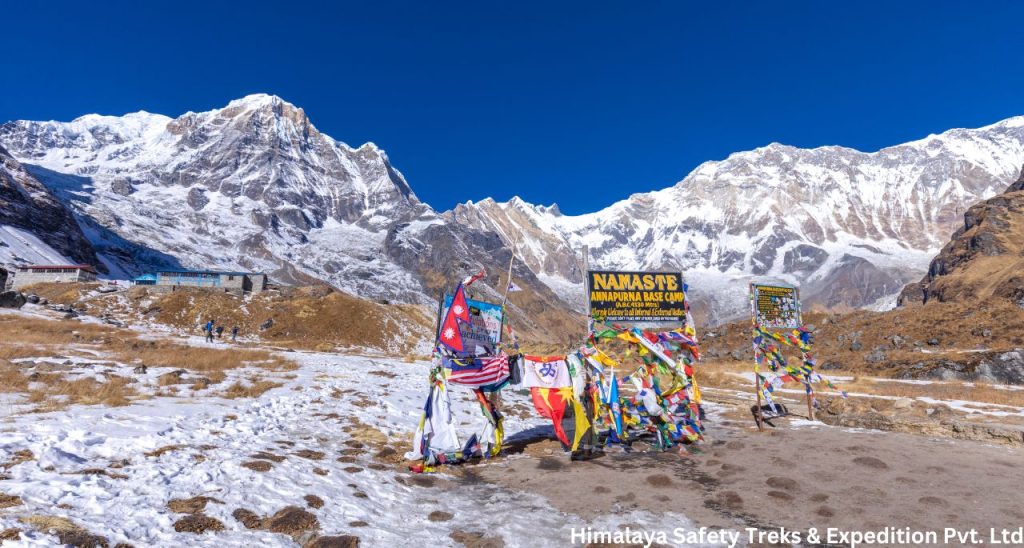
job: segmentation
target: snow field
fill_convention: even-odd
[[[17,518],[33,514],[64,517],[113,543],[122,542],[148,546],[294,546],[289,536],[245,528],[231,513],[241,507],[266,517],[289,505],[305,507],[304,495],[315,495],[326,501],[322,509],[306,508],[318,518],[320,534],[358,534],[364,546],[392,546],[413,539],[424,545],[452,546],[451,531],[459,530],[500,537],[509,545],[562,546],[568,538],[569,524],[584,526],[582,519],[566,517],[537,495],[503,490],[441,474],[415,476],[403,471],[399,462],[383,462],[374,455],[384,448],[407,452],[425,398],[427,363],[408,364],[385,358],[305,353],[287,353],[301,365],[287,384],[253,400],[230,400],[214,397],[151,399],[116,408],[74,406],[51,414],[9,414],[0,433],[0,462],[10,462],[18,451],[30,450],[36,459],[10,466],[0,492],[21,497],[23,505],[0,511],[0,529],[16,527],[23,530],[18,546],[52,545],[57,538],[25,527]],[[224,523],[224,532],[198,535],[174,532],[174,522],[184,516],[167,509],[167,501],[201,495],[213,497],[203,513]],[[454,388],[451,396],[461,435],[481,430],[485,421],[470,393]],[[593,525],[637,524],[671,528],[687,523],[681,515],[633,513],[606,517]],[[525,419],[506,417],[506,436],[551,425],[546,420],[530,415]],[[241,466],[260,450],[284,458],[265,473]],[[452,514],[451,521],[431,521],[427,516],[435,509]],[[506,405],[528,404],[525,397],[512,393],[505,396]],[[320,460],[295,455],[303,450],[324,453]],[[484,465],[500,465],[500,459]]]

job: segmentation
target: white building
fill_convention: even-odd
[[[13,290],[19,290],[40,283],[63,282],[95,282],[98,275],[92,266],[80,264],[78,265],[41,265],[19,266],[14,277]]]

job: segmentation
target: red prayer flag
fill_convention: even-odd
[[[454,295],[450,309],[454,313],[455,317],[466,323],[470,323],[469,311],[465,294],[464,286],[460,283]]]
[[[572,397],[572,388],[551,389],[547,388],[533,387],[531,393],[533,403],[539,414],[552,420],[555,434],[560,441],[567,446],[572,446],[562,426],[564,412]]]
[[[452,308],[450,308],[442,325],[439,335],[439,341],[452,350],[456,352],[463,352],[464,348],[463,342],[456,316],[453,312]]]

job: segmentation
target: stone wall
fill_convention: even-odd
[[[12,289],[19,290],[29,286],[41,283],[62,282],[73,282],[92,281],[96,278],[79,270],[71,272],[46,272],[20,271],[15,274]]]

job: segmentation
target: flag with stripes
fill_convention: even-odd
[[[485,357],[473,359],[446,359],[444,363],[445,368],[449,370],[447,381],[451,384],[476,388],[504,383],[510,376],[508,356],[502,355],[491,357]]]

